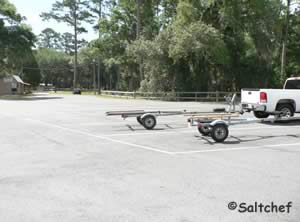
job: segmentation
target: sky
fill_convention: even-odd
[[[54,20],[51,20],[47,22],[42,20],[39,15],[43,12],[49,12],[51,9],[52,4],[56,1],[54,0],[8,0],[16,6],[18,13],[20,13],[23,17],[24,15],[27,19],[25,23],[31,26],[35,34],[38,35],[46,28],[51,28],[60,33],[69,32],[73,33],[73,31],[71,27],[63,23],[58,23]],[[86,28],[89,32],[80,36],[80,37],[84,38],[89,41],[94,39],[98,36],[97,35],[90,24],[86,24]]]
[[[57,23],[56,21],[52,20],[51,20],[47,22],[42,20],[39,15],[43,12],[49,12],[51,9],[52,4],[56,1],[54,0],[8,0],[16,6],[17,10],[21,15],[26,17],[27,19],[26,23],[32,27],[33,31],[36,35],[40,34],[42,30],[49,27],[60,33],[69,32],[73,33],[73,32],[72,28],[63,23]],[[89,41],[97,38],[97,35],[90,24],[86,24],[86,28],[89,32],[80,36],[81,37]],[[291,7],[296,8],[296,4]]]

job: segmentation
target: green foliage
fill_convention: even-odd
[[[78,55],[78,79],[82,87],[92,88],[96,70],[100,67],[102,87],[106,89],[156,91],[237,91],[244,87],[278,87],[282,85],[280,72],[282,46],[286,45],[286,76],[292,76],[300,73],[300,37],[300,19],[299,7],[294,6],[287,20],[288,7],[285,1],[277,0],[129,0],[93,0],[89,1],[67,0],[56,2],[50,12],[41,14],[44,19],[54,19],[60,22],[65,22],[74,28],[74,34],[68,33],[61,34],[49,29],[44,30],[39,39],[39,49],[36,56],[39,65],[42,69],[42,80],[47,83],[52,83],[60,87],[70,87],[73,80],[71,73],[71,64],[77,64],[77,56],[73,59],[69,56],[77,53],[77,48],[81,48]],[[3,24],[17,24],[21,18],[16,12],[15,8],[4,0],[0,0],[5,7],[0,8],[0,12],[6,15],[0,24],[1,37],[0,44],[5,41],[4,34],[9,29]],[[99,31],[99,37],[95,40],[81,45],[77,35],[85,31],[84,22],[93,22],[94,27]],[[28,27],[19,26],[18,34],[13,38],[17,41],[12,45],[24,44],[24,37],[31,43]],[[3,56],[5,51],[1,51],[0,56],[7,58],[0,61],[8,65],[9,61],[15,61],[12,67],[19,63],[15,55],[25,55],[27,47],[20,47],[8,61],[9,53]],[[18,39],[19,33],[23,37]],[[292,5],[297,2],[291,1]]]
[[[287,70],[287,76],[295,76],[300,75],[300,25],[300,8],[292,15],[291,20],[291,24],[289,32],[289,37],[288,42],[289,42],[287,54],[288,61]]]
[[[167,0],[153,1],[142,1],[142,38],[136,41],[136,1],[121,0],[112,8],[108,17],[100,21],[100,31],[103,35],[96,46],[105,51],[102,55],[105,61],[109,61],[106,66],[112,63],[119,67],[121,78],[127,82],[126,89],[137,89],[139,85],[137,64],[142,60],[142,69],[144,73],[144,79],[141,84],[141,90],[149,91],[198,90],[238,90],[243,87],[277,87],[283,83],[278,82],[279,76],[278,71],[282,41],[283,21],[285,10],[280,0],[257,0],[251,1],[229,0],[189,0],[171,1]],[[290,46],[288,54],[291,59],[288,66],[288,73],[297,72],[297,63],[297,32],[295,27],[299,26],[294,22],[290,37],[294,50]],[[149,25],[156,28],[148,30]]]
[[[175,71],[175,67],[174,62],[169,56],[169,51],[168,47],[170,44],[169,38],[170,30],[168,29],[160,33],[160,34],[154,41],[146,40],[142,39],[135,42],[128,48],[127,53],[129,57],[133,57],[137,60],[140,55],[144,58],[143,63],[145,74],[145,79],[142,81],[141,88],[144,91],[154,91],[158,92],[165,91],[171,91],[175,84],[175,80],[176,74],[171,71]]]
[[[83,25],[81,23],[85,21],[88,22],[92,21],[90,19],[91,15],[87,9],[88,1],[68,0],[63,0],[61,1],[56,1],[52,6],[52,8],[50,12],[46,12],[41,14],[41,18],[45,19],[43,20],[48,20],[53,19],[59,22],[64,22],[66,23],[72,27],[76,27],[77,29],[77,33],[80,33],[87,32]]]
[[[222,39],[222,35],[216,29],[209,25],[204,24],[201,22],[196,22],[186,26],[174,26],[174,34],[170,48],[170,56],[177,61],[181,59],[188,59],[197,58],[201,60],[204,59],[211,63],[216,64],[227,64],[229,59],[227,53],[227,49]]]
[[[46,84],[52,84],[59,88],[69,88],[72,86],[72,82],[71,61],[71,57],[66,54],[62,52],[57,51],[53,49],[49,49],[44,48],[44,49],[38,49],[35,55],[38,66],[41,70],[41,81]]]
[[[45,28],[38,37],[39,38],[38,45],[39,48],[50,48],[60,50],[61,48],[60,41],[61,43],[61,37],[60,33],[58,33],[52,29],[50,28]]]
[[[87,31],[82,23],[84,22],[91,23],[93,22],[92,16],[88,10],[88,6],[89,2],[82,0],[63,0],[61,1],[57,1],[53,4],[50,12],[43,13],[40,15],[44,20],[48,20],[52,19],[58,22],[63,22],[67,24],[72,27],[73,27],[74,31],[74,42],[73,46],[74,50],[74,72],[73,87],[76,88],[77,86],[77,81],[78,51],[80,43],[78,40],[78,35]],[[68,35],[64,37],[72,38],[72,36]]]
[[[0,0],[0,13],[2,22],[4,20],[10,22],[10,23],[21,22],[22,19],[20,14],[18,14],[16,9],[14,5],[12,4],[7,0]]]
[[[214,76],[208,76],[206,72],[221,73],[223,68],[230,60],[226,46],[222,40],[221,35],[217,30],[200,22],[196,22],[184,27],[178,24],[176,24],[160,33],[158,37],[154,41],[144,40],[137,41],[128,49],[128,56],[136,56],[136,60],[141,55],[144,59],[144,66],[146,74],[146,78],[143,82],[142,89],[148,91],[196,90],[205,90],[208,84],[214,82]]]
[[[19,73],[22,69],[22,65],[25,61],[27,56],[32,54],[32,49],[31,49],[34,45],[35,39],[34,35],[29,27],[22,23],[22,19],[21,15],[17,13],[15,6],[6,0],[0,0],[0,74],[10,74],[8,75]]]
[[[34,54],[37,52],[33,52],[31,53],[27,53],[26,57],[23,61],[23,72],[22,77],[25,82],[30,84],[35,87],[38,86],[41,81],[41,73],[37,62]]]

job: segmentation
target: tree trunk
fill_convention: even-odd
[[[98,67],[97,71],[98,81],[98,93],[100,96],[101,92],[101,60],[99,55],[98,58]],[[102,18],[102,0],[99,0],[99,12],[98,16],[99,20]],[[100,27],[99,28],[99,39],[101,38]]]
[[[135,0],[137,1],[136,5],[137,3],[137,26],[136,35],[136,39],[140,39],[141,23],[141,10],[140,12],[141,8],[141,0]]]
[[[288,37],[289,26],[290,12],[291,0],[287,0],[287,4],[286,19],[284,33],[282,46],[281,63],[281,81],[285,81],[286,77],[286,52]]]
[[[94,94],[96,94],[96,64],[94,60],[93,62],[93,86]]]
[[[75,44],[74,42],[75,46],[75,50],[74,48],[75,52],[74,59],[75,59],[74,64],[74,79],[73,88],[76,88],[77,86],[77,73],[78,57],[78,42],[77,33],[78,35],[77,26],[77,3],[75,3],[74,18],[74,32]]]
[[[137,2],[136,1],[137,7],[137,26],[136,35],[136,39],[139,40],[141,36],[141,0],[136,0]],[[139,66],[140,82],[141,85],[141,83],[144,78],[143,71],[143,67],[142,62],[143,64],[143,59],[141,56],[138,58]]]

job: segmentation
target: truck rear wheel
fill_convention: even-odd
[[[293,109],[292,105],[288,104],[279,104],[277,107],[276,111],[277,111],[281,112],[283,117],[293,117],[294,115],[294,107]]]
[[[261,111],[254,111],[254,116],[259,119],[266,118],[270,117],[269,116],[269,114],[265,112]]]

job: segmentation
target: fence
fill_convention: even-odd
[[[103,90],[102,89],[101,94],[107,96],[124,98],[133,99],[140,99],[138,98],[145,99],[153,100],[176,101],[183,101],[216,102],[224,102],[226,96],[230,96],[234,94],[240,95],[240,93],[238,92],[226,92],[222,91],[210,92],[137,92],[117,91],[113,91]],[[95,91],[88,89],[82,89],[83,94],[93,94],[96,92]],[[57,89],[57,91],[71,92],[73,90],[71,89]]]
[[[233,95],[234,93],[238,94],[240,93],[234,92],[181,92],[135,92],[113,91],[102,91],[103,96],[104,95],[117,97],[128,98],[132,98],[134,99],[139,98],[155,100],[177,101],[191,101],[212,102],[224,102],[226,96]]]

